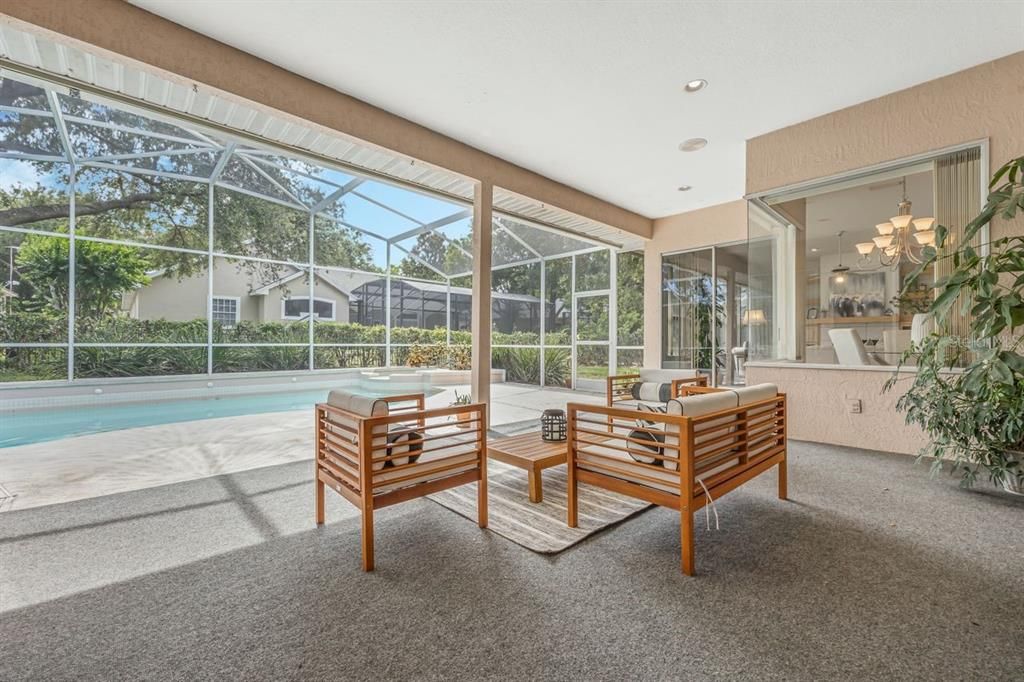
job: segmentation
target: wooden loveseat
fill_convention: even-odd
[[[779,499],[787,498],[786,459],[786,398],[772,383],[736,389],[682,387],[683,396],[668,401],[665,412],[639,412],[635,409],[570,403],[568,409],[568,526],[576,527],[581,482],[680,511],[682,572],[694,575],[694,513],[712,501],[777,465]]]
[[[486,404],[473,404],[442,408],[425,409],[423,393],[380,398],[367,397],[343,391],[331,391],[326,403],[316,405],[315,518],[317,525],[324,524],[324,491],[327,486],[361,510],[362,520],[362,566],[366,572],[374,569],[373,512],[377,509],[477,481],[478,526],[487,527],[486,442]]]

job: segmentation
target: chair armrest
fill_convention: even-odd
[[[606,389],[607,405],[611,406],[616,402],[632,398],[630,391],[631,385],[640,379],[640,373],[633,374],[627,374],[611,376],[607,377],[606,384]],[[630,397],[624,398],[627,394]]]
[[[687,395],[684,389],[691,386],[702,387],[707,387],[708,382],[706,376],[700,375],[695,377],[675,379],[671,381],[671,387],[670,394],[673,399]]]

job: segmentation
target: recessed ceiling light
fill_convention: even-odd
[[[684,87],[684,90],[689,93],[693,93],[697,92],[701,90],[707,86],[707,81],[703,79],[697,79],[689,81]]]
[[[692,186],[688,185],[682,185],[678,187],[678,191],[683,192],[684,192],[688,191],[692,189]]]
[[[704,138],[690,138],[679,144],[679,150],[685,152],[693,152],[704,148],[708,144],[708,140]]]
[[[811,252],[813,252],[815,253],[819,251],[819,249],[817,248],[811,248]]]

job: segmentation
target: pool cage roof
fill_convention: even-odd
[[[207,183],[330,220],[386,244],[448,280],[472,274],[471,242],[472,208],[461,198],[439,195],[406,183],[393,183],[377,175],[365,175],[348,166],[336,166],[244,138],[167,115],[52,84],[44,80],[5,70],[0,78],[0,159],[71,163],[76,168],[87,168],[187,182]],[[495,210],[492,268],[513,267],[608,248],[618,248],[619,244],[575,234]]]

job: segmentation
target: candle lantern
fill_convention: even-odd
[[[558,442],[567,440],[567,427],[566,416],[564,410],[558,409],[546,409],[542,414],[541,420],[542,430],[542,440],[550,442]]]

